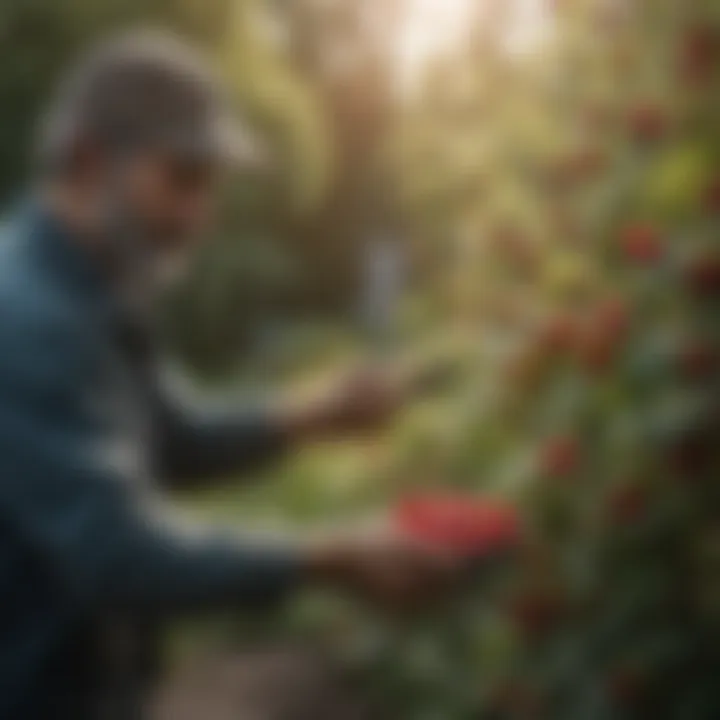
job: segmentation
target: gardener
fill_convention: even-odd
[[[388,533],[371,539],[349,538],[289,547],[186,531],[154,516],[158,486],[187,485],[256,468],[297,444],[339,432],[366,430],[386,421],[400,400],[398,393],[377,380],[358,381],[307,408],[214,416],[171,401],[156,374],[152,338],[152,309],[168,274],[190,255],[196,238],[211,212],[217,182],[228,163],[252,159],[252,146],[228,118],[219,91],[200,61],[174,38],[137,33],[97,49],[62,85],[41,128],[38,174],[28,201],[4,227],[0,251],[0,622],[0,717],[17,719],[137,718],[153,663],[153,631],[158,622],[181,614],[264,604],[310,583],[327,584],[396,607],[425,598],[453,578],[455,561]]]

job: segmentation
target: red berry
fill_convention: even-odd
[[[588,370],[593,373],[601,373],[607,371],[615,360],[629,329],[631,319],[629,311],[623,299],[618,297],[610,297],[601,301],[592,311],[577,346],[579,362]]]
[[[679,60],[681,78],[684,82],[697,83],[709,80],[717,63],[718,55],[718,44],[720,40],[716,29],[699,25],[686,31],[681,43]]]
[[[685,272],[686,281],[690,289],[697,295],[706,297],[720,294],[720,255],[712,252],[708,252],[692,258],[686,267]]]
[[[626,334],[629,329],[631,320],[630,312],[627,305],[623,299],[619,297],[608,297],[599,303],[594,312],[595,318],[594,322],[599,332],[603,335],[608,336],[612,339],[617,340]]]
[[[621,524],[630,524],[635,522],[640,519],[646,510],[647,502],[647,497],[646,493],[642,488],[635,486],[618,488],[609,495],[607,509],[609,517],[612,521]]]
[[[701,340],[697,340],[688,344],[680,349],[677,360],[679,369],[683,376],[690,380],[705,380],[712,376],[720,366],[720,355],[716,349],[708,343]]]
[[[566,477],[576,473],[580,466],[581,453],[578,441],[572,437],[560,437],[548,441],[542,450],[540,465],[544,474],[553,477]]]
[[[542,329],[541,334],[541,345],[554,353],[560,353],[569,351],[575,346],[578,335],[578,327],[573,317],[568,314],[560,314],[551,318]]]
[[[623,231],[621,239],[623,251],[628,258],[636,262],[643,264],[653,264],[660,260],[663,254],[663,249],[660,234],[655,227],[649,224],[636,224],[628,227]]]
[[[658,106],[651,104],[646,104],[637,107],[631,114],[630,119],[630,130],[633,136],[638,142],[649,143],[653,143],[661,141],[667,135],[669,128],[669,123],[668,118],[664,111]]]
[[[582,364],[590,373],[599,375],[608,371],[614,363],[616,356],[616,344],[608,338],[597,335],[588,335],[584,340],[580,347],[579,358]]]

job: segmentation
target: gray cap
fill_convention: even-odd
[[[231,112],[230,105],[208,63],[194,50],[172,34],[152,31],[141,31],[125,35],[105,43],[83,58],[61,86],[44,121],[41,136],[41,157],[50,162],[65,155],[79,137],[88,136],[120,150],[159,147],[191,159],[254,166],[265,165],[266,152],[258,140]]]

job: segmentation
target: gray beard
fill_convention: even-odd
[[[170,256],[159,251],[160,244],[155,242],[142,223],[130,210],[123,191],[122,167],[118,167],[116,179],[107,189],[102,211],[104,229],[101,244],[104,261],[107,265],[119,301],[124,308],[143,317],[154,315],[162,296],[185,274],[187,258]]]
[[[146,317],[154,314],[160,302],[170,288],[177,284],[184,274],[185,264],[183,257],[172,257],[159,251],[158,246],[127,213],[121,213],[108,222],[103,245],[104,251],[112,276],[116,294],[123,308],[134,314]]]

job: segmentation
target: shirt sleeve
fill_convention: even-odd
[[[199,401],[193,402],[178,391],[165,385],[157,389],[156,411],[158,438],[158,473],[167,484],[176,488],[193,488],[217,479],[261,469],[284,455],[288,444],[285,435],[269,411],[262,409],[241,408],[237,409],[214,408]]]
[[[81,351],[82,343],[68,342],[69,338],[53,336],[52,353],[45,346],[22,352],[18,346],[28,346],[23,335],[0,361],[0,518],[15,539],[41,563],[44,570],[73,603],[92,611],[113,610],[165,615],[260,603],[282,597],[302,580],[302,559],[295,550],[201,531],[191,532],[170,522],[160,522],[150,509],[142,480],[116,460],[123,450],[92,409],[100,400],[87,386],[95,371]],[[222,447],[219,434],[215,446]]]

